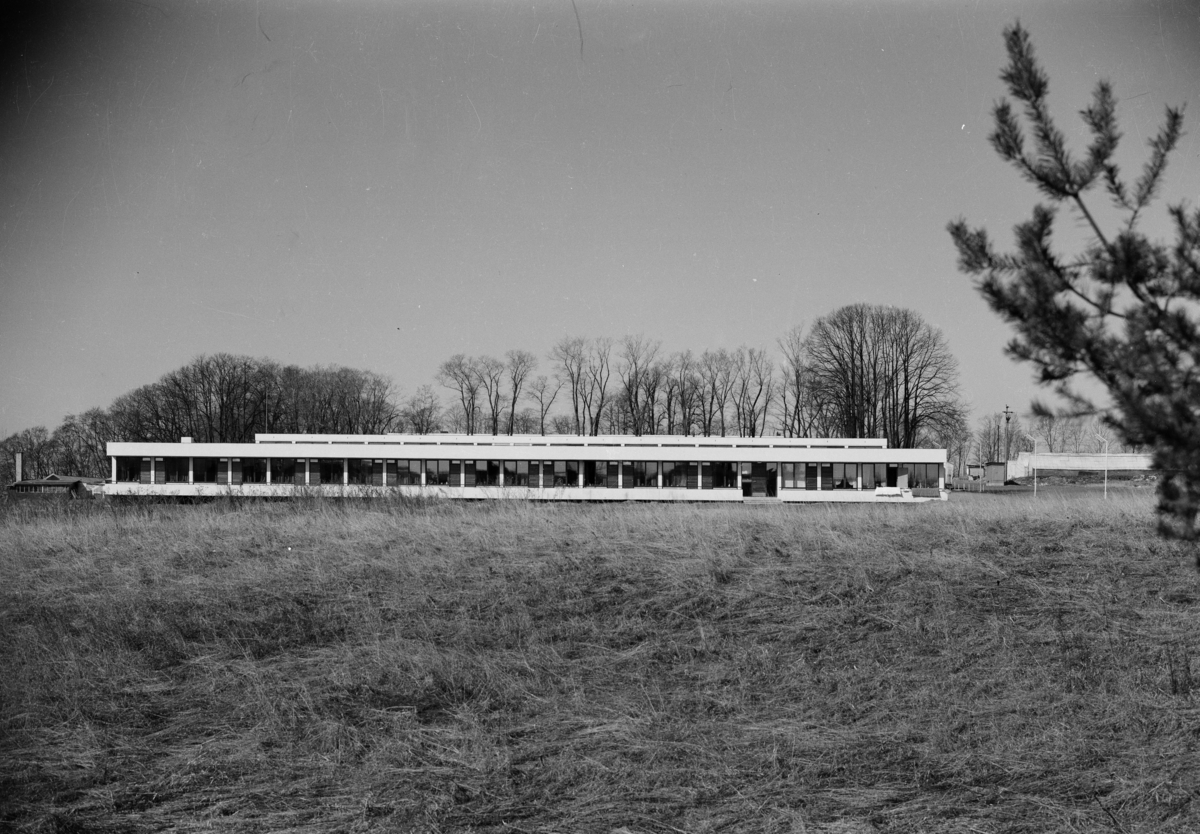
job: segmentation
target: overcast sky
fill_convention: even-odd
[[[943,331],[960,362],[962,388],[976,415],[1009,405],[1022,412],[1037,392],[1029,370],[1002,355],[1009,333],[958,270],[946,223],[959,216],[986,227],[1005,245],[1039,197],[989,147],[990,107],[1002,95],[1003,27],[1020,17],[1051,77],[1051,105],[1077,147],[1084,146],[1078,112],[1101,77],[1110,79],[1120,100],[1124,168],[1136,172],[1167,105],[1187,104],[1186,134],[1167,171],[1168,189],[1145,228],[1166,234],[1165,203],[1200,197],[1200,2],[952,2],[675,0],[512,2],[199,2],[88,0],[0,12],[0,360],[0,436],[100,405],[205,353],[232,352],[299,364],[341,364],[388,373],[406,393],[432,380],[439,364],[454,353],[498,355],[517,347],[543,356],[563,334],[616,337],[639,332],[662,340],[664,350],[770,347],[790,329],[855,301],[907,306]]]

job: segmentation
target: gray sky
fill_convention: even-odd
[[[959,215],[988,228],[1004,247],[1039,196],[989,148],[990,106],[1002,95],[1003,27],[1020,17],[1050,73],[1054,112],[1078,148],[1086,139],[1077,116],[1098,79],[1108,77],[1120,99],[1124,168],[1136,172],[1167,105],[1187,104],[1185,136],[1168,169],[1168,190],[1144,228],[1166,235],[1165,203],[1200,198],[1200,2],[1135,2],[743,2],[704,0],[505,2],[197,2],[89,0],[4,12],[0,96],[0,436],[100,405],[204,353],[232,352],[303,365],[337,363],[388,373],[410,393],[454,353],[499,355],[515,347],[543,354],[564,334],[613,337],[644,332],[671,350],[773,345],[786,331],[846,304],[862,301],[907,306],[944,331],[960,363],[963,389],[977,414],[1010,405],[1023,412],[1036,391],[1029,369],[1002,356],[1009,333],[960,273],[945,225]]]

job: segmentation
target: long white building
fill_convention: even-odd
[[[946,452],[940,449],[888,449],[885,440],[653,436],[566,436],[257,434],[254,443],[174,443],[112,442],[106,445],[111,461],[111,480],[102,490],[107,495],[196,497],[226,495],[285,497],[302,490],[339,495],[403,494],[475,499],[520,498],[541,500],[855,502],[944,500]]]

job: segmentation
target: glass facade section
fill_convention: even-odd
[[[940,488],[940,479],[943,475],[943,468],[941,464],[909,464],[907,468],[909,473],[909,488]]]
[[[193,483],[217,483],[219,479],[219,459],[215,458],[194,458],[192,466],[193,470]]]
[[[190,458],[164,458],[162,462],[164,469],[164,483],[180,483],[185,484],[189,482]]]
[[[832,466],[832,489],[857,489],[857,464],[850,464],[834,463]]]
[[[426,486],[449,486],[451,482],[450,467],[450,460],[426,460],[425,479]]]
[[[887,467],[880,463],[863,463],[863,486],[864,490],[873,490],[878,486],[883,486],[883,482],[887,480]]]
[[[373,461],[368,459],[363,459],[351,458],[346,461],[348,483],[351,485],[370,485]]]
[[[662,483],[665,488],[686,488],[688,485],[688,479],[687,474],[689,465],[695,465],[684,462],[663,462],[662,467]]]
[[[738,488],[738,464],[734,462],[706,462],[702,465],[706,468],[704,483],[704,488]],[[711,472],[711,483],[707,476],[709,471]]]
[[[542,468],[540,461],[528,461],[529,485],[532,488],[541,488]]]
[[[141,463],[142,459],[139,457],[116,457],[116,481],[124,483],[139,482],[140,478]]]
[[[553,487],[575,487],[579,485],[580,462],[576,461],[547,461],[545,464],[544,477],[548,472],[553,471]]]
[[[418,459],[401,459],[387,462],[388,472],[387,485],[392,486],[421,486],[421,479],[422,461]]]
[[[782,488],[787,489],[803,489],[803,470],[804,464],[786,463],[781,464]]]
[[[296,463],[295,459],[280,459],[274,458],[269,461],[272,484],[294,484],[296,472]]]
[[[821,491],[833,489],[833,463],[822,463],[820,466],[820,487]]]
[[[343,485],[344,463],[343,459],[319,459],[310,463],[316,465],[317,483],[323,485]],[[310,464],[310,485],[313,481],[313,468]]]
[[[529,461],[506,461],[503,463],[504,475],[504,485],[512,487],[529,487]]]
[[[583,485],[586,487],[592,487],[603,488],[608,486],[607,481],[608,465],[606,461],[582,461],[583,477]]]
[[[620,464],[621,479],[619,484],[624,488],[632,488],[635,484],[634,464],[630,461],[622,461]]]
[[[243,458],[241,461],[241,477],[242,483],[255,483],[262,484],[266,483],[268,461],[264,458]]]
[[[636,461],[632,463],[632,484],[626,484],[626,486],[632,486],[638,488],[658,488],[658,463],[653,461]]]
[[[475,486],[499,486],[500,468],[500,462],[496,460],[477,460],[475,463]]]

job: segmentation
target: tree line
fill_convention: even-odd
[[[778,353],[755,347],[666,352],[659,341],[638,334],[621,338],[562,336],[544,357],[517,348],[500,357],[457,354],[440,364],[433,380],[405,398],[390,379],[374,372],[342,367],[286,367],[270,360],[224,354],[201,356],[154,382],[118,397],[110,406],[67,417],[52,433],[41,427],[20,432],[0,442],[0,466],[12,468],[12,452],[23,451],[25,477],[39,477],[52,472],[105,476],[109,470],[104,445],[108,441],[175,441],[186,436],[198,442],[252,442],[256,433],[380,434],[385,432],[492,434],[597,434],[739,436],[882,437],[893,447],[949,447],[966,434],[966,405],[959,394],[957,364],[941,332],[910,310],[855,303],[816,320],[810,328],[795,327],[777,342]]]

